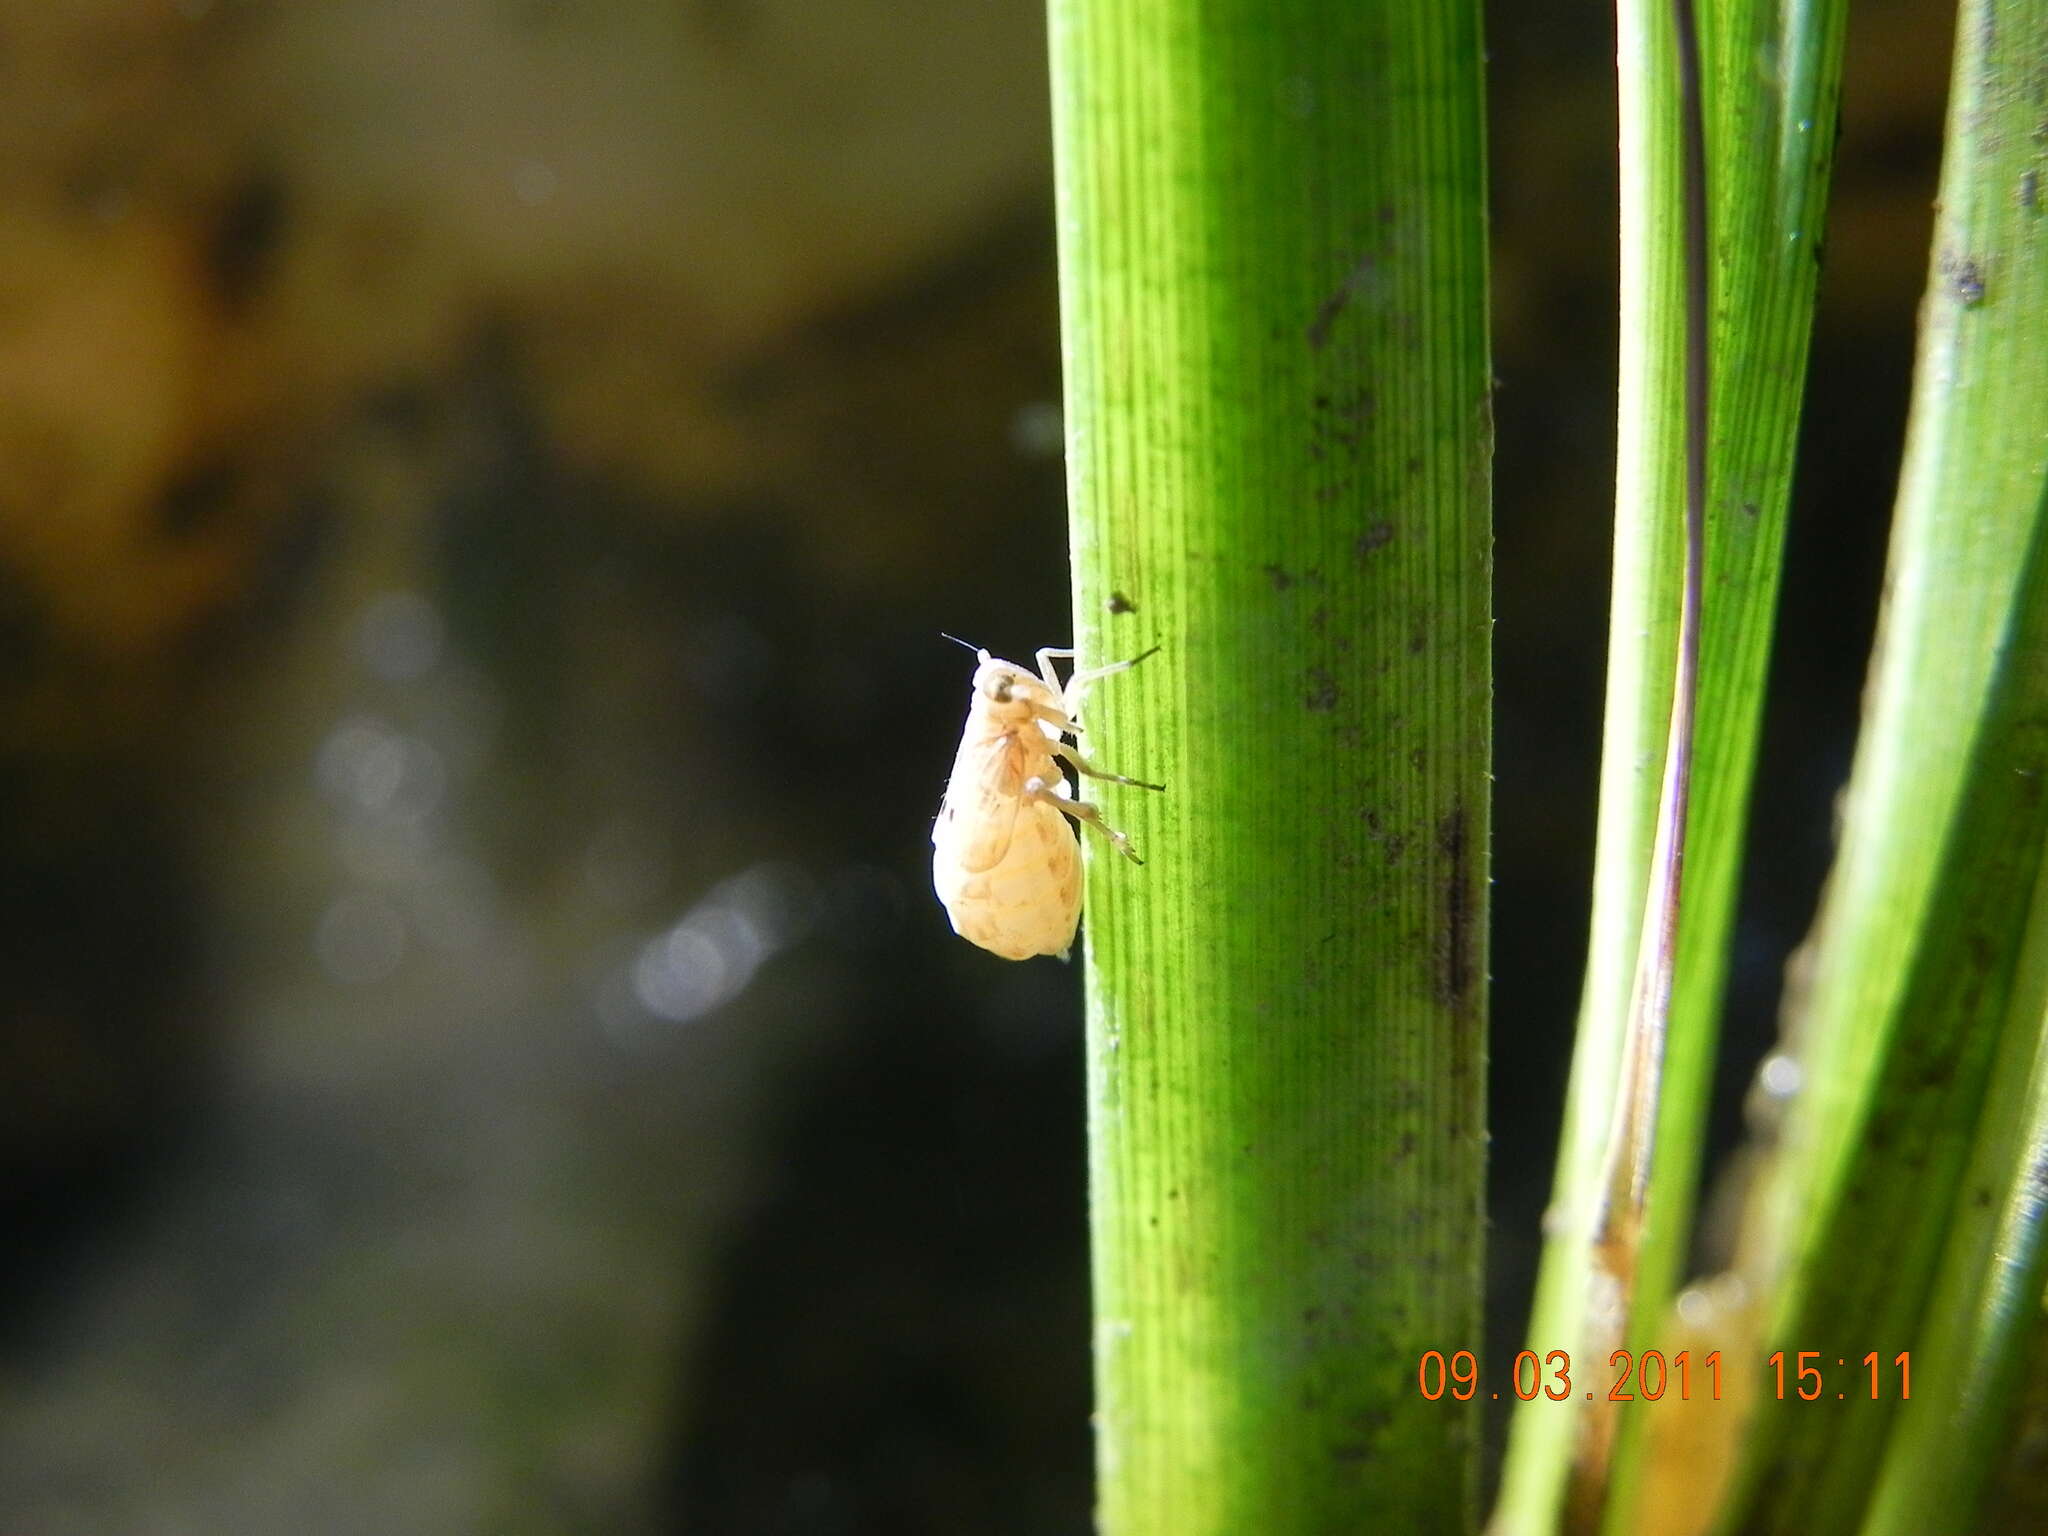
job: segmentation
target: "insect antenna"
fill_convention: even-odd
[[[959,645],[979,655],[981,648],[946,632],[939,632],[942,638]]]

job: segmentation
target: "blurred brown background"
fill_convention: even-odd
[[[45,0],[0,0],[0,1348],[0,1530],[38,1533],[323,1532],[1080,1533],[1088,1528],[1087,1344],[1076,975],[1050,962],[1008,966],[952,939],[926,885],[927,836],[966,685],[946,628],[1013,655],[1067,636],[1041,8],[1030,0]],[[1546,1],[1491,18],[1500,454],[1493,1348],[1512,1348],[1525,1304],[1575,1005],[1595,781],[1613,414],[1612,36],[1606,10]],[[1717,1120],[1727,1140],[1825,860],[1878,585],[1946,85],[1947,8],[1878,0],[1857,6],[1801,492]]]

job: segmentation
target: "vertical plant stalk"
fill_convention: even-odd
[[[1091,665],[1162,644],[1161,654],[1098,695],[1089,738],[1103,760],[1170,786],[1166,796],[1103,795],[1148,858],[1143,869],[1091,856],[1085,933],[1100,1529],[1112,1536],[1190,1536],[1347,1529],[1466,1532],[1474,1514],[1478,1398],[1429,1400],[1417,1385],[1423,1352],[1480,1348],[1489,802],[1489,424],[1480,30],[1477,0],[1212,0],[1051,0],[1050,21],[1077,646]]]
[[[1960,6],[1939,202],[1884,604],[1837,858],[1810,945],[1812,974],[1801,1013],[1788,1021],[1807,1085],[1788,1108],[1780,1150],[1752,1211],[1762,1237],[1747,1276],[1768,1307],[1768,1337],[1833,1360],[1917,1349],[1915,1402],[1764,1403],[1725,1530],[1842,1533],[1883,1518],[1870,1496],[1892,1456],[1919,1435],[1918,1415],[1957,1407],[1922,1395],[1931,1370],[1958,1392],[1980,1390],[1946,1320],[1929,1308],[1943,1263],[2007,1196],[1969,1173],[1998,1114],[1992,1076],[2027,1014],[2026,983],[2041,962],[2026,923],[2048,833],[2048,677],[2039,660],[2048,600],[2041,564],[2048,535],[2048,216],[2044,218],[2041,62],[2048,54],[2048,0],[1967,0]],[[2013,1356],[2026,1350],[2025,1330],[2007,1334]]]
[[[1622,221],[1621,370],[1615,556],[1598,852],[1585,990],[1554,1198],[1528,1345],[1541,1356],[1561,1350],[1574,1361],[1571,1402],[1536,1401],[1517,1409],[1492,1530],[1498,1536],[1550,1536],[1565,1518],[1574,1461],[1583,1450],[1606,1474],[1578,1476],[1576,1515],[1617,1532],[1634,1528],[1640,1429],[1632,1409],[1582,1435],[1583,1391],[1604,1370],[1612,1342],[1656,1348],[1686,1252],[1775,604],[1815,286],[1817,231],[1825,201],[1843,32],[1844,0],[1704,0],[1698,15],[1704,159],[1715,167],[1708,195],[1707,346],[1688,343],[1700,296],[1686,284],[1686,143],[1678,110],[1680,62],[1672,0],[1618,0]],[[1701,588],[1714,602],[1689,610],[1698,622],[1698,686],[1684,852],[1684,926],[1667,945],[1654,931],[1672,869],[1657,829],[1672,824],[1670,742],[1683,688],[1670,659],[1682,652],[1692,442],[1705,445]],[[1595,1239],[1624,1182],[1640,1191],[1640,1233],[1628,1258]],[[1668,1022],[1661,1074],[1646,1070],[1647,1039],[1631,1021],[1651,1015],[1663,981],[1643,966],[1670,965]],[[1701,392],[1713,399],[1709,430],[1691,432],[1686,400]],[[1687,368],[1707,366],[1708,390],[1688,388]],[[1595,1275],[1626,1273],[1626,1296]]]
[[[1707,189],[1697,23],[1692,0],[1674,0],[1684,162],[1685,340],[1685,486],[1682,588],[1671,711],[1648,893],[1637,963],[1615,1127],[1610,1132],[1606,1195],[1595,1232],[1595,1247],[1616,1256],[1610,1274],[1631,1273],[1654,1146],[1656,1101],[1671,1000],[1682,903],[1684,851],[1696,722],[1705,530],[1707,440],[1710,424]]]
[[[1588,1309],[1595,1321],[1594,1359],[1607,1355],[1626,1338],[1633,1314],[1683,908],[1683,871],[1696,727],[1707,487],[1707,449],[1710,426],[1708,187],[1698,22],[1693,0],[1671,0],[1680,126],[1684,313],[1684,488],[1681,592],[1669,729],[1665,746],[1656,831],[1599,1210],[1593,1232],[1593,1292]],[[1570,1503],[1583,1529],[1596,1529],[1605,1506],[1613,1449],[1614,1414],[1596,1405],[1583,1424]]]

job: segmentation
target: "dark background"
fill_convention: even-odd
[[[0,1527],[27,1532],[1084,1532],[1088,1517],[1087,1341],[1076,972],[996,961],[952,938],[927,888],[928,831],[967,685],[946,629],[1014,655],[1067,637],[1041,10],[1029,0],[335,0],[0,0],[0,1372]],[[1607,10],[1546,0],[1492,16],[1499,624],[1490,1348],[1513,1349],[1527,1302],[1582,959],[1600,702],[1614,414],[1613,39]],[[1874,0],[1856,7],[1798,501],[1715,1118],[1725,1148],[1825,865],[1877,594],[1934,185],[1949,41],[1945,6]]]

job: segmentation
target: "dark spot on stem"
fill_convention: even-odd
[[[1306,708],[1312,712],[1329,712],[1334,710],[1342,694],[1333,678],[1324,668],[1310,668],[1307,677],[1310,686],[1305,698]]]
[[[1286,570],[1276,563],[1271,563],[1262,568],[1268,576],[1275,592],[1285,592],[1294,585],[1294,579]]]
[[[1323,301],[1306,331],[1306,338],[1312,349],[1320,351],[1327,343],[1337,320],[1374,266],[1373,257],[1363,256]]]
[[[1952,296],[1966,308],[1976,307],[1984,301],[1986,290],[1983,272],[1978,262],[1971,258],[1944,253],[1939,266]]]
[[[1120,590],[1111,593],[1105,605],[1108,612],[1114,616],[1136,612],[1136,605]]]
[[[1349,284],[1342,284],[1324,301],[1307,329],[1307,340],[1313,349],[1320,350],[1327,342],[1331,329],[1349,301]]]
[[[1395,530],[1389,521],[1381,520],[1373,524],[1355,540],[1355,552],[1359,558],[1363,559],[1392,542]]]
[[[2021,174],[2018,189],[2018,203],[2023,210],[2032,213],[2038,213],[2040,209],[2040,179],[2038,171],[2030,168]]]

